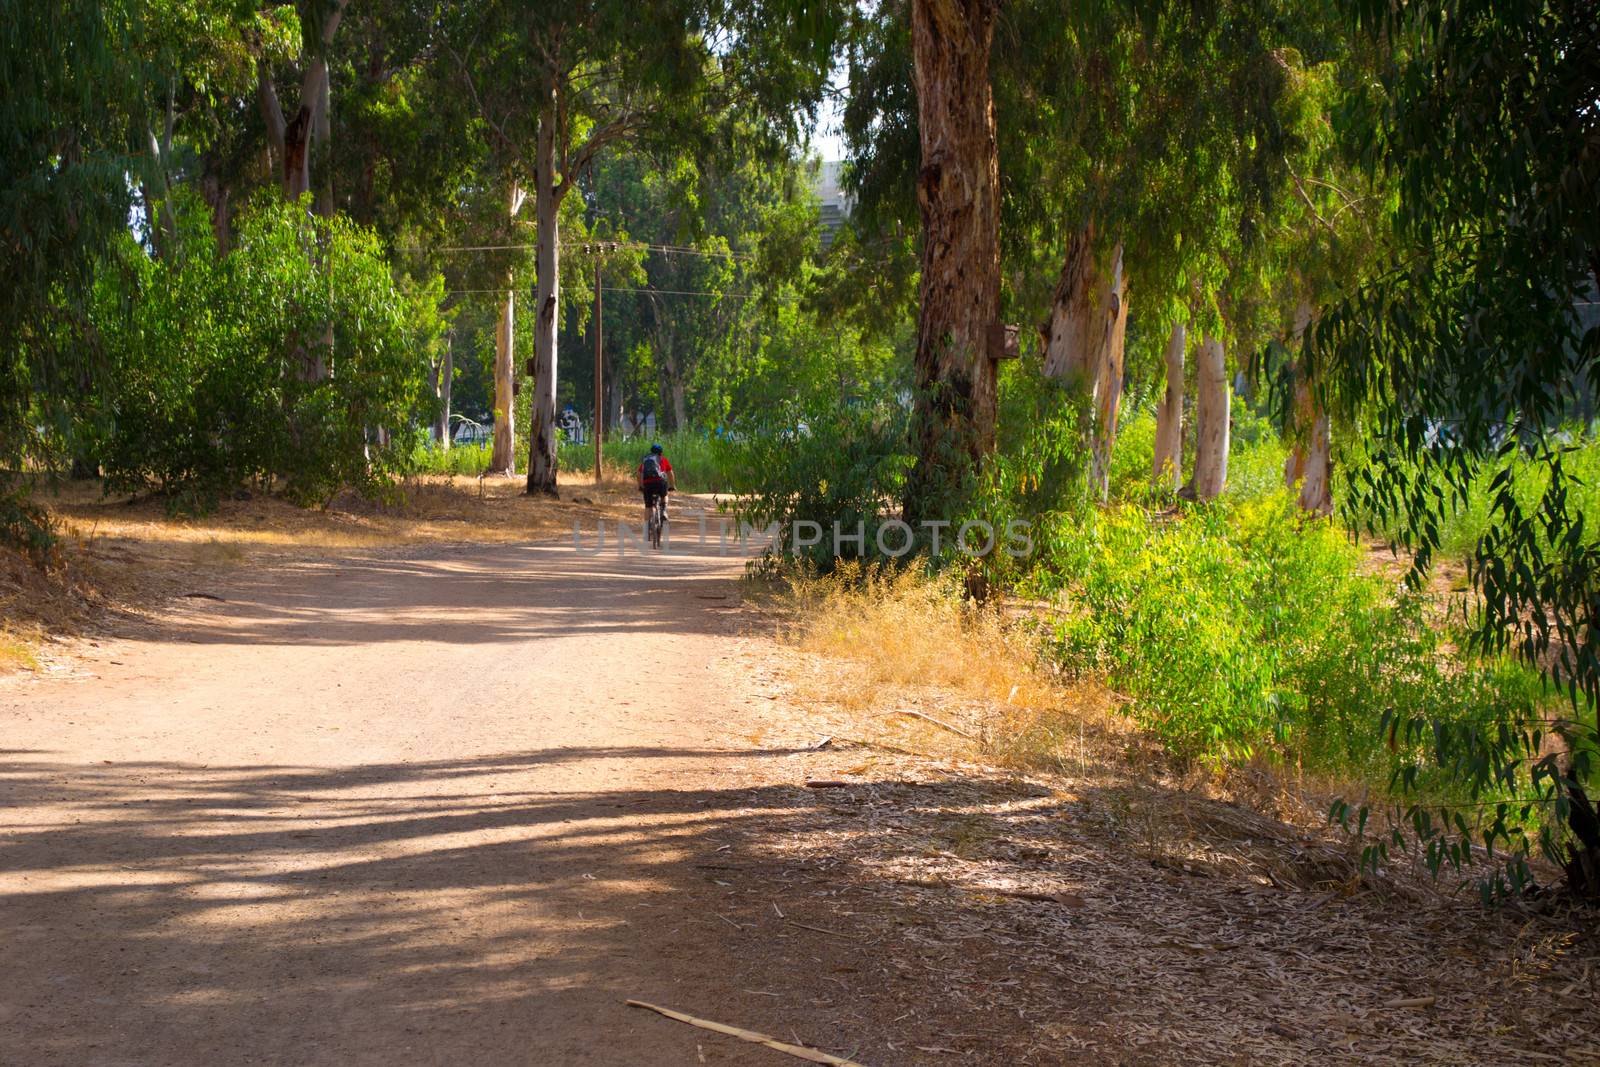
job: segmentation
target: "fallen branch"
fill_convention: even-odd
[[[938,727],[974,742],[980,742],[982,738],[942,720],[915,710],[907,709],[898,709],[887,713],[891,715],[903,715],[917,718],[930,723]]]
[[[875,749],[895,754],[922,759],[937,759],[938,757],[928,753],[914,751],[885,743],[841,736],[836,738],[839,742],[863,748]]]
[[[853,935],[830,929],[810,925],[793,920],[787,920],[788,924],[800,928],[836,937],[853,940],[857,939]]]
[[[668,1018],[693,1026],[734,1037],[770,1048],[807,1061],[841,1067],[864,1067],[859,1063],[811,1048],[786,1043],[764,1034],[699,1018],[650,1003],[629,999],[627,1005],[653,1011]]]
[[[1384,1007],[1389,1009],[1410,1008],[1426,1008],[1434,1006],[1437,997],[1430,995],[1418,997],[1394,999],[1385,1003]]]

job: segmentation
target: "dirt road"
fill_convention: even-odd
[[[1078,779],[1030,779],[861,739],[860,712],[828,712],[798,695],[794,678],[826,667],[765,639],[736,605],[739,560],[711,554],[579,556],[568,543],[393,548],[193,574],[193,596],[155,622],[82,648],[63,670],[0,682],[0,1065],[793,1065],[797,1059],[624,1006],[631,997],[820,1048],[873,1067],[904,1065],[1438,1063],[1540,1061],[1596,1064],[1590,995],[1600,951],[1588,919],[1521,908],[1489,913],[1428,885],[1375,891],[1353,877],[1348,844],[1165,784],[1087,768]]]
[[[629,996],[793,1034],[793,1015],[757,984],[774,957],[731,951],[717,903],[730,889],[715,873],[738,851],[738,827],[775,751],[740,748],[734,727],[750,698],[727,621],[740,561],[711,555],[582,557],[568,544],[431,548],[238,571],[147,631],[86,647],[70,672],[1,687],[0,1061],[9,1064],[499,1064],[796,1063],[623,1005]],[[805,931],[790,927],[781,956],[807,952]]]

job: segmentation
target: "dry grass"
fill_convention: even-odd
[[[1115,713],[1116,696],[1093,681],[1068,681],[1051,672],[1037,654],[1036,640],[1024,625],[996,610],[962,601],[953,583],[911,571],[877,571],[847,565],[828,577],[792,577],[782,598],[784,637],[802,651],[821,658],[794,679],[802,695],[857,714],[879,740],[915,741],[918,750],[972,755],[1009,768],[1079,774],[1109,753],[1125,754],[1133,736],[1125,720]],[[956,727],[967,738],[938,724]]]
[[[75,483],[34,498],[83,541],[136,542],[151,549],[161,545],[182,558],[196,553],[213,561],[238,549],[235,563],[255,552],[342,550],[443,542],[513,542],[568,534],[574,519],[633,517],[634,491],[621,472],[615,472],[598,488],[587,474],[562,474],[563,500],[526,497],[520,477],[423,476],[405,481],[394,503],[370,502],[352,493],[341,494],[325,509],[302,509],[271,496],[259,495],[222,501],[214,511],[198,517],[173,516],[160,498],[103,497],[95,483]]]
[[[1325,815],[1331,797],[1364,795],[1358,784],[1311,779],[1266,759],[1224,769],[1179,765],[1119,712],[1121,697],[1093,679],[1065,680],[1042,657],[1027,613],[977,607],[961,598],[958,585],[914,571],[879,572],[846,566],[830,577],[791,576],[780,598],[780,635],[797,650],[787,681],[797,698],[814,707],[832,708],[839,737],[902,754],[966,761],[969,767],[1044,776],[1075,790],[1091,782],[1115,810],[1113,819],[1152,863],[1239,867],[1275,884],[1354,890],[1375,885],[1358,870],[1359,843],[1329,831]],[[1429,891],[1408,878],[1406,893]],[[875,770],[870,756],[860,774]]]
[[[36,670],[39,664],[34,650],[39,640],[38,634],[26,635],[17,634],[8,627],[0,630],[0,674],[21,670]]]

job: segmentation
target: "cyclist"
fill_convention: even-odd
[[[647,523],[653,506],[657,499],[662,500],[662,516],[665,521],[667,493],[675,490],[675,474],[661,444],[653,443],[649,452],[641,461],[638,470],[638,483],[645,502]]]

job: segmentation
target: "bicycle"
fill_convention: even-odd
[[[667,501],[667,493],[663,492],[654,497],[649,507],[647,521],[647,535],[652,548],[659,550],[668,520],[666,507]]]

